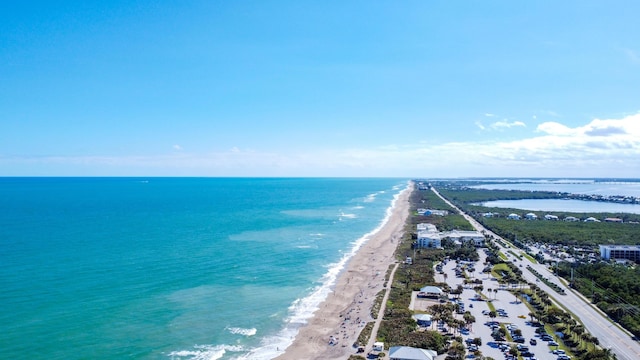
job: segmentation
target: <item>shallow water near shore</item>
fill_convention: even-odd
[[[325,296],[345,257],[362,238],[381,224],[393,199],[407,184],[407,179],[105,178],[2,178],[0,182],[0,264],[0,303],[6,311],[0,312],[0,343],[4,358],[57,359],[122,359],[201,359],[272,358],[289,343],[297,328]]]

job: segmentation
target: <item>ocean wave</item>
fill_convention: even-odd
[[[357,217],[357,215],[355,214],[346,214],[343,212],[341,212],[341,214],[339,216],[340,219],[344,218],[353,219]]]
[[[219,359],[223,357],[227,351],[238,352],[243,351],[243,348],[239,346],[223,345],[196,345],[193,350],[187,350],[173,351],[167,355],[172,359],[182,359],[184,358],[190,360],[215,360]]]
[[[232,328],[227,328],[228,331],[233,334],[238,334],[246,336],[252,336],[256,334],[257,330],[256,328],[247,329],[243,328],[235,327],[230,327]]]
[[[367,195],[363,201],[366,202],[373,202],[375,199],[377,195],[378,194],[371,194]]]
[[[294,247],[297,247],[295,248],[302,249],[318,249],[318,246],[316,245],[298,245]]]

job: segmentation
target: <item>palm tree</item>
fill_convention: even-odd
[[[493,289],[494,295],[494,299],[496,299],[497,294],[498,290],[499,289],[495,288]]]

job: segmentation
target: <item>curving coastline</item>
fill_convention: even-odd
[[[345,359],[356,352],[353,345],[365,324],[373,320],[370,314],[376,295],[384,286],[384,275],[391,264],[396,263],[395,251],[404,230],[405,223],[409,213],[409,196],[413,188],[413,182],[400,192],[391,209],[391,213],[387,221],[362,245],[348,262],[336,281],[335,286],[306,324],[300,328],[292,343],[282,354],[275,358],[279,360],[298,359]]]

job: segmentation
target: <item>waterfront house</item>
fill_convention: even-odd
[[[605,218],[604,220],[605,222],[609,222],[622,223],[623,221],[623,219],[619,218]]]
[[[564,218],[564,221],[573,222],[581,221],[577,218],[572,216],[568,216]]]
[[[589,217],[585,219],[584,222],[600,222],[599,220],[593,217]]]
[[[418,214],[424,216],[436,215],[439,216],[446,216],[448,213],[448,211],[444,210],[430,209],[418,208],[417,211]]]
[[[519,220],[521,219],[520,215],[513,213],[511,214],[509,214],[507,218],[511,220]]]
[[[394,346],[389,349],[389,356],[390,360],[433,360],[437,357],[437,352],[433,350],[429,350],[425,349],[402,346]]]
[[[534,213],[529,213],[525,214],[525,219],[530,220],[535,220],[537,219],[537,215]]]
[[[547,214],[544,216],[545,220],[551,220],[555,221],[559,220],[558,216],[549,214]]]

